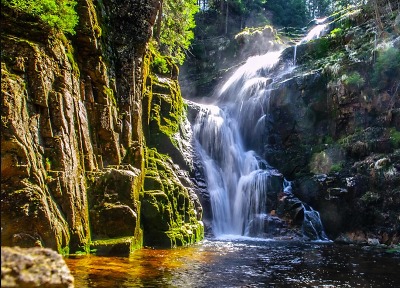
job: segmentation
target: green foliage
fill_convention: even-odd
[[[333,38],[337,38],[342,36],[344,32],[343,32],[342,28],[337,28],[333,29],[330,33],[330,36]]]
[[[161,52],[166,55],[171,56],[173,61],[176,63],[182,64],[185,58],[185,50],[187,50],[194,36],[192,29],[195,27],[194,15],[197,13],[199,8],[196,0],[168,0],[170,1],[163,0],[163,16],[161,26],[160,41],[161,47],[159,47]]]
[[[321,38],[314,40],[316,44],[315,45],[315,49],[314,53],[315,58],[321,58],[327,56],[329,51],[330,51],[330,43],[329,39],[325,38]]]
[[[400,148],[400,131],[396,130],[395,128],[391,128],[390,131],[390,141],[393,147],[396,148]]]
[[[364,85],[365,81],[363,77],[356,71],[354,72],[353,72],[348,75],[343,75],[342,78],[345,84],[349,86],[355,86],[360,87]]]
[[[75,60],[72,49],[74,49],[70,46],[68,46],[69,50],[66,54],[69,61],[72,67],[72,70],[78,78],[80,76],[80,72],[79,67],[76,61]]]
[[[151,63],[151,67],[154,72],[161,74],[165,74],[171,71],[168,69],[166,58],[160,55],[155,55],[152,62]]]
[[[380,195],[374,192],[368,191],[360,198],[365,204],[375,204],[381,200],[381,199]]]
[[[64,246],[66,247],[59,247],[58,252],[60,254],[64,256],[69,255],[69,246]]]
[[[330,168],[330,172],[334,173],[336,172],[340,172],[343,168],[343,163],[341,162],[333,164],[332,165]]]
[[[265,6],[268,10],[272,12],[274,16],[273,21],[275,25],[286,26],[299,27],[303,27],[310,20],[310,16],[307,11],[306,1],[300,0],[290,0],[286,1],[276,0],[268,0]]]
[[[391,46],[390,48],[379,52],[376,62],[374,66],[373,77],[373,84],[377,86],[377,87],[381,89],[386,87],[393,81],[397,81],[400,77],[400,50]]]
[[[395,245],[395,246],[391,248],[386,250],[387,253],[399,253],[400,255],[400,245]]]
[[[2,4],[16,10],[24,12],[32,15],[37,16],[51,27],[54,27],[66,33],[74,35],[75,33],[74,28],[78,22],[78,17],[74,8],[76,4],[76,0],[1,0]]]

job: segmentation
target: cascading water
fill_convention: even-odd
[[[299,42],[295,44],[294,49],[293,65],[295,66],[296,65],[297,53],[297,47],[302,44],[306,43],[312,40],[317,39],[324,35],[326,32],[328,25],[326,22],[328,18],[327,17],[323,18],[315,19],[316,26],[315,26],[307,33],[305,37],[302,38]]]
[[[238,235],[259,235],[263,233],[262,220],[256,225],[254,219],[263,218],[267,213],[267,194],[272,184],[273,177],[283,178],[281,174],[276,170],[272,168],[252,150],[246,151],[239,130],[257,133],[257,127],[266,115],[264,110],[267,92],[267,87],[270,80],[267,76],[269,70],[278,62],[280,53],[274,52],[265,55],[252,58],[234,74],[222,88],[219,95],[220,104],[223,108],[211,105],[204,105],[198,115],[193,130],[199,145],[198,149],[204,163],[213,217],[213,232],[217,235],[229,234]]]
[[[307,34],[300,42],[301,43],[305,43],[315,39],[319,38],[324,35],[325,32],[328,24],[326,22],[328,18],[323,18],[319,19],[315,19],[315,21],[317,25],[310,30]]]
[[[268,114],[271,85],[286,72],[282,71],[273,71],[280,59],[281,51],[249,58],[247,62],[236,71],[222,87],[217,96],[217,105],[202,105],[193,128],[195,138],[197,142],[197,149],[204,165],[213,216],[212,229],[216,237],[220,237],[227,234],[257,237],[266,237],[266,224],[271,211],[271,207],[269,195],[274,193],[276,202],[278,193],[291,194],[291,186],[285,181],[280,173],[257,155],[252,149],[257,149],[257,143],[264,143],[263,135]],[[303,206],[304,220],[320,223],[311,225],[314,229],[315,239],[326,239],[318,214],[308,206]]]

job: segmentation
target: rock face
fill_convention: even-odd
[[[76,8],[80,19],[75,35],[69,39],[59,32],[50,29],[34,17],[2,7],[1,26],[2,55],[1,62],[2,120],[1,149],[2,245],[27,247],[38,246],[49,247],[62,253],[89,252],[90,248],[96,249],[129,244],[124,254],[143,244],[143,231],[146,236],[147,225],[153,229],[152,223],[141,221],[141,202],[146,194],[143,185],[148,174],[147,146],[165,148],[162,153],[171,154],[172,159],[166,165],[173,165],[174,161],[180,165],[187,165],[178,148],[180,132],[180,122],[184,120],[182,101],[177,83],[177,68],[168,76],[163,76],[172,88],[163,92],[151,93],[157,90],[150,64],[151,53],[147,47],[157,12],[158,1],[149,0],[111,1],[79,0]],[[188,215],[180,220],[179,224],[196,227],[196,236],[181,242],[186,244],[202,238],[202,224],[199,217],[195,217],[195,209],[200,210],[191,183],[182,185],[177,173],[175,180],[180,193],[170,195],[169,187],[160,187],[160,191],[170,197],[169,201],[184,201],[183,205],[170,207],[172,215]],[[173,218],[165,220],[163,232],[168,233],[176,228]],[[177,245],[182,243],[152,240],[151,245]],[[164,121],[160,126],[154,126],[152,120],[156,114]],[[157,153],[150,158],[163,162],[166,158]],[[169,114],[171,107],[179,107],[176,116]],[[164,135],[167,131],[174,131],[165,137],[153,138],[157,134]]]
[[[1,246],[1,287],[5,287],[9,288],[14,287],[18,287],[22,288],[27,287],[64,288],[70,288],[74,287],[74,279],[70,272],[70,271],[62,257],[53,250],[44,248],[30,248],[8,247]]]
[[[341,22],[333,22],[335,31],[340,31],[341,37],[333,34],[298,47],[298,67],[292,75],[277,85],[271,93],[270,112],[271,124],[266,126],[267,142],[262,151],[270,164],[278,168],[289,180],[295,180],[294,194],[320,212],[323,223],[330,237],[335,238],[343,233],[349,235],[358,234],[366,244],[368,238],[379,239],[380,243],[387,244],[398,243],[400,231],[399,212],[400,179],[399,160],[399,112],[400,102],[398,74],[399,66],[391,71],[392,78],[379,73],[381,57],[389,57],[389,53],[400,55],[398,42],[399,33],[387,33],[380,45],[393,45],[390,49],[374,50],[374,24],[363,10],[344,17],[349,28],[344,28]],[[291,61],[293,54],[293,47],[283,52],[284,59]],[[393,31],[391,21],[387,18],[384,22],[386,31]]]

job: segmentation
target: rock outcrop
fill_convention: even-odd
[[[31,287],[60,288],[70,288],[74,287],[74,279],[62,256],[50,249],[44,248],[31,248],[9,247],[1,247],[1,287],[9,288],[14,287],[26,288]]]
[[[174,195],[165,184],[158,190],[168,196],[171,203],[180,202],[170,207],[172,215],[187,215],[178,221],[174,218],[166,219],[162,231],[177,236],[190,234],[191,229],[175,232],[177,223],[194,227],[193,237],[186,237],[184,241],[169,242],[155,238],[149,243],[143,243],[143,235],[159,223],[141,222],[141,202],[146,196],[144,185],[149,174],[148,161],[159,161],[166,165],[188,165],[179,153],[177,141],[168,133],[167,137],[153,138],[156,134],[164,135],[169,128],[177,138],[180,134],[177,128],[184,119],[182,101],[177,82],[177,67],[170,76],[164,76],[172,89],[157,94],[152,92],[154,74],[151,70],[148,44],[157,12],[158,0],[105,1],[79,0],[76,9],[80,18],[75,37],[68,36],[48,27],[37,18],[2,6],[1,26],[2,56],[1,60],[2,122],[1,149],[2,245],[27,247],[38,246],[48,247],[63,253],[88,252],[92,249],[117,252],[128,253],[136,247],[149,244],[170,246],[191,243],[202,238],[202,224],[195,211],[200,209],[191,183],[182,185],[178,175],[174,175],[177,189]],[[148,145],[165,148],[161,153],[170,154],[172,161],[156,153],[149,158]],[[167,121],[156,127],[148,120],[156,114]],[[180,107],[176,118],[171,120],[171,107]],[[156,198],[152,204],[158,205],[157,200],[164,201]],[[161,173],[159,168],[153,173]],[[156,214],[163,211],[152,211]]]
[[[356,237],[342,235],[361,235],[356,242],[365,241],[369,238],[378,239],[383,244],[394,244],[399,242],[400,229],[399,214],[400,172],[399,167],[400,103],[399,84],[400,58],[391,57],[392,65],[386,64],[384,69],[381,65],[383,58],[400,55],[399,34],[394,32],[390,14],[381,20],[385,24],[382,38],[378,41],[375,37],[375,23],[365,10],[355,10],[332,23],[332,33],[324,37],[297,47],[297,67],[293,74],[277,85],[271,93],[270,110],[270,123],[266,128],[267,142],[262,151],[270,164],[278,168],[289,180],[295,180],[294,193],[302,200],[308,203],[320,212],[322,220],[330,237],[351,239]],[[284,51],[283,58],[292,62],[293,46]]]

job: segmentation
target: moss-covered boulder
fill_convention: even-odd
[[[141,214],[144,231],[144,245],[154,246],[171,247],[192,244],[202,239],[204,235],[203,223],[201,222],[202,214],[202,209],[196,194],[193,191],[192,187],[185,187],[182,182],[185,172],[180,169],[173,163],[170,157],[160,154],[154,149],[146,149],[146,172],[144,180],[144,190],[142,196],[142,203]],[[187,176],[187,185],[191,185]]]

